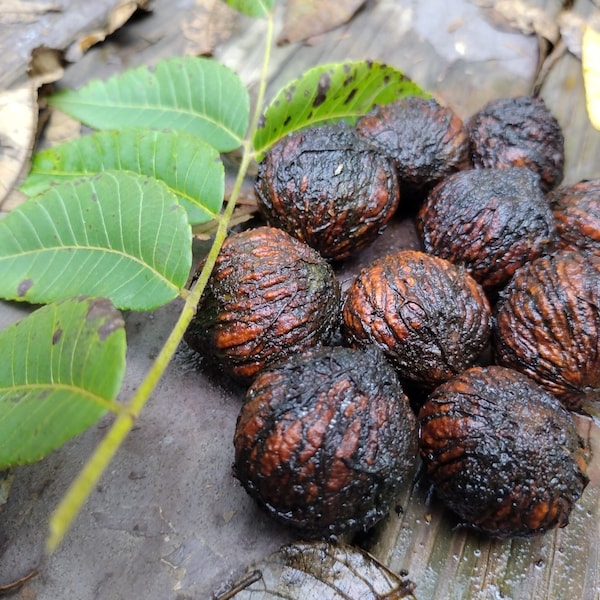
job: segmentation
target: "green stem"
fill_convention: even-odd
[[[59,545],[102,475],[129,433],[171,361],[195,312],[199,301],[206,286],[221,247],[228,233],[228,226],[250,163],[254,158],[252,139],[259,120],[266,90],[266,82],[274,29],[273,17],[271,13],[268,18],[267,38],[260,83],[255,106],[247,138],[242,144],[243,154],[232,193],[218,225],[214,240],[199,277],[188,294],[184,295],[185,303],[176,323],[143,381],[129,402],[124,405],[117,415],[109,431],[96,448],[50,518],[50,532],[46,545],[47,552],[52,553]]]

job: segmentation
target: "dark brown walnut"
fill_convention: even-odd
[[[418,234],[426,251],[464,266],[473,277],[489,292],[502,287],[511,277],[518,267],[544,253],[555,237],[555,221],[547,200],[537,185],[537,176],[527,169],[515,167],[503,169],[486,169],[465,171],[449,176],[431,191],[419,212],[416,221]]]
[[[490,306],[483,290],[464,270],[443,259],[417,251],[406,250],[377,259],[361,271],[347,290],[342,313],[343,319],[342,327],[345,338],[353,345],[364,346],[372,343],[382,350],[403,377],[426,388],[432,388],[472,365],[487,345],[490,333]]]
[[[340,290],[332,268],[316,251],[279,229],[268,227],[261,227],[230,235],[224,242],[196,313],[184,337],[190,347],[219,364],[223,371],[240,382],[247,383],[266,365],[328,341],[339,324],[340,304]]]
[[[296,529],[305,538],[328,538],[368,529],[389,512],[416,460],[417,442],[416,420],[394,371],[379,351],[331,347],[313,351],[271,367],[259,374],[249,389],[238,419],[234,438],[235,454],[234,473],[249,494],[277,520]]]
[[[420,452],[427,473],[439,499],[459,516],[461,524],[499,538],[528,536],[566,525],[574,504],[580,497],[587,483],[587,451],[570,414],[554,397],[525,376],[512,370],[496,366],[471,368],[436,389],[420,410]]]
[[[377,107],[357,122],[357,131],[383,152],[394,159],[400,182],[418,190],[428,189],[449,174],[466,167],[469,163],[469,143],[468,134],[461,119],[448,107],[442,106],[434,99],[425,99],[415,96],[409,96],[398,100],[393,103]]]
[[[381,232],[397,208],[399,201],[399,188],[392,161],[380,153],[357,134],[353,128],[342,122],[336,124],[310,128],[289,135],[274,146],[260,163],[255,186],[259,211],[269,225],[278,227],[310,245],[328,259],[344,259],[372,243]]]
[[[559,124],[541,98],[532,96],[521,96],[512,98],[504,98],[491,101],[468,121],[467,126],[469,132],[471,160],[476,168],[484,168],[527,167],[539,175],[541,189],[546,192],[557,186],[563,180],[564,164],[564,137]]]
[[[585,180],[570,186],[564,186],[552,192],[549,196],[550,203],[557,223],[558,245],[561,249],[588,251],[600,256],[600,179],[594,180]]]
[[[496,362],[526,374],[561,400],[566,407],[577,410],[584,404],[600,401],[600,257],[590,254],[586,256],[574,251],[560,251],[552,255],[541,257],[519,269],[500,297],[497,308],[496,323],[494,327],[494,349]]]

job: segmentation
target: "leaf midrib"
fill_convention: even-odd
[[[105,410],[109,410],[117,413],[119,409],[114,400],[102,396],[91,391],[73,384],[59,383],[49,383],[42,383],[14,384],[10,386],[0,386],[0,401],[4,400],[2,396],[5,394],[18,393],[24,391],[28,392],[37,390],[42,391],[65,391],[84,397]],[[19,402],[15,402],[15,406],[18,406]]]
[[[226,126],[221,122],[209,117],[208,115],[198,113],[191,110],[187,110],[176,107],[153,107],[152,105],[142,104],[121,103],[116,106],[120,109],[131,109],[142,110],[150,112],[173,112],[179,114],[183,114],[209,123],[227,133],[240,144],[244,141],[239,135]],[[109,108],[114,110],[115,104],[94,102],[78,99],[75,101],[70,101],[65,98],[61,98],[61,101],[58,103],[59,107],[61,103],[92,108]]]
[[[81,177],[82,178],[104,172],[100,170],[96,171],[63,170],[53,169],[47,170],[34,167],[30,173],[48,178],[57,177],[62,177],[68,180]],[[181,197],[208,214],[211,218],[216,219],[220,214],[209,209],[195,200],[194,197],[180,189],[170,186],[165,180],[156,178],[163,183],[168,190],[176,195]],[[121,172],[126,171],[140,175],[145,175],[129,169],[119,169]]]
[[[0,263],[5,260],[13,260],[17,258],[25,257],[31,255],[37,255],[49,252],[56,252],[64,250],[85,251],[101,252],[103,254],[114,254],[131,260],[137,263],[150,272],[156,274],[157,277],[168,285],[172,290],[179,291],[179,287],[170,280],[153,266],[139,258],[133,255],[122,252],[110,248],[91,246],[77,246],[69,245],[47,248],[41,248],[3,256],[0,256]]]

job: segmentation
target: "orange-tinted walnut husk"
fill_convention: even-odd
[[[326,258],[336,260],[344,259],[372,243],[383,230],[397,208],[399,201],[399,188],[392,160],[380,153],[357,134],[356,130],[341,122],[334,124],[308,128],[289,135],[272,147],[259,165],[255,188],[260,213],[270,225],[279,227],[316,249]]]
[[[574,504],[580,497],[588,481],[586,473],[588,453],[577,431],[570,413],[562,407],[556,398],[521,373],[498,366],[471,368],[436,389],[420,409],[420,452],[427,473],[439,498],[459,516],[460,524],[499,538],[528,536],[566,525]]]
[[[261,372],[249,388],[238,419],[234,438],[235,454],[234,473],[251,496],[278,521],[295,528],[304,538],[326,538],[367,530],[388,513],[412,469],[417,453],[417,437],[416,421],[395,372],[380,352],[373,348],[367,350],[333,347],[310,351],[304,355],[277,364]]]
[[[526,167],[538,174],[541,189],[546,192],[557,186],[563,180],[564,166],[564,137],[559,124],[541,98],[533,96],[518,96],[520,97],[496,99],[490,102],[468,120],[467,127],[469,132],[471,159],[476,168]]]
[[[487,169],[463,171],[447,178],[432,190],[418,213],[416,223],[419,236],[426,251],[461,265],[490,293],[506,284],[518,267],[542,254],[555,238],[555,221],[547,200],[539,188],[536,175],[526,168]]]
[[[363,346],[373,344],[380,348],[398,370],[402,378],[412,381],[424,388],[432,388],[472,365],[487,345],[490,332],[490,306],[483,290],[464,270],[443,259],[417,251],[406,250],[380,258],[362,270],[347,290],[342,313],[343,319],[342,329],[347,340],[353,345]]]
[[[549,196],[550,203],[557,223],[558,245],[561,249],[574,250],[580,250],[600,255],[600,179],[585,180],[569,186],[565,186],[553,191]]]
[[[584,404],[598,402],[600,398],[600,257],[592,254],[586,255],[572,251],[559,251],[552,255],[541,257],[519,269],[501,295],[498,303],[494,333],[495,360],[499,364],[513,368],[529,376],[560,399],[566,407],[577,410]]]
[[[243,383],[249,383],[259,370],[266,365],[328,341],[330,336],[339,325],[340,303],[340,290],[331,266],[313,249],[279,229],[268,227],[260,227],[231,235],[224,242],[196,313],[184,337],[190,347],[217,363],[226,374]]]
[[[408,96],[386,105],[376,107],[357,122],[357,131],[383,152],[394,159],[400,183],[414,190],[427,190],[449,174],[466,167],[469,163],[469,137],[462,121],[449,107],[441,106],[435,99],[425,99],[415,96]]]

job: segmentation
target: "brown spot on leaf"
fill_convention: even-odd
[[[55,331],[52,337],[52,345],[56,345],[60,340],[62,336],[63,332],[63,331],[60,327],[55,330]]]
[[[329,91],[331,84],[331,76],[327,73],[323,73],[319,80],[317,92],[316,96],[313,102],[313,107],[318,107],[326,100],[327,96],[327,92]]]
[[[17,290],[18,297],[24,297],[32,286],[33,284],[33,280],[29,279],[23,279],[19,284]]]
[[[350,103],[352,99],[353,99],[357,92],[357,88],[353,88],[348,95],[344,101],[344,104],[346,104]]]
[[[124,327],[124,322],[121,315],[109,300],[105,298],[91,299],[87,315],[87,320],[101,320],[98,330],[98,334],[101,341],[105,340],[110,334],[119,329]]]

